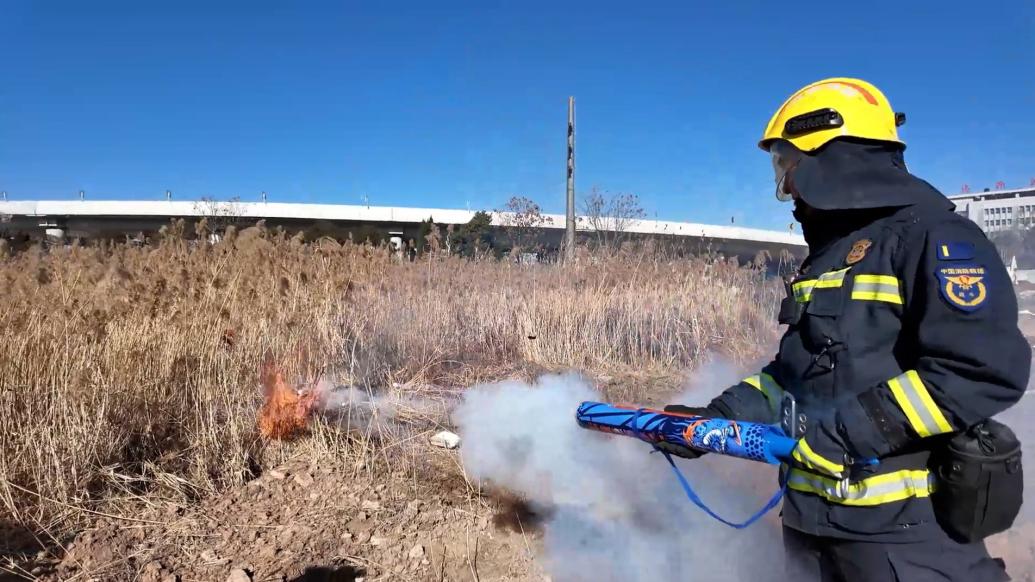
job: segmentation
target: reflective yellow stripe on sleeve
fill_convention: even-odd
[[[831,475],[840,477],[844,471],[844,466],[829,460],[812,450],[812,449],[805,439],[800,439],[792,454],[793,458],[806,467],[814,470],[818,470]]]
[[[827,272],[814,279],[803,280],[792,284],[792,291],[797,302],[804,303],[810,301],[812,294],[815,289],[820,289],[839,288],[843,286],[846,273],[852,268],[850,267],[843,269]]]
[[[816,280],[812,279],[813,280],[806,280],[797,282],[792,285],[793,293],[796,301],[800,303],[808,302],[811,298],[811,294],[815,286]]]
[[[749,384],[763,393],[769,402],[771,410],[775,413],[779,411],[783,395],[783,389],[770,374],[760,373],[744,379],[743,382]]]
[[[903,302],[900,291],[900,282],[896,277],[887,275],[860,274],[855,276],[851,296],[852,300],[878,301],[901,305]]]
[[[928,470],[903,470],[867,478],[857,482],[845,484],[841,481],[813,474],[797,468],[790,468],[787,479],[787,487],[793,490],[817,495],[835,504],[854,506],[871,506],[900,501],[907,499],[929,497],[934,487],[933,475]]]
[[[922,437],[926,437],[951,432],[952,428],[942,412],[937,406],[916,371],[910,370],[887,382],[897,403],[904,413],[913,429]]]

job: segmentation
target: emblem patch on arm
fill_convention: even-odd
[[[872,245],[872,241],[868,239],[861,239],[854,242],[850,251],[847,255],[845,261],[846,265],[852,265],[862,260],[866,255]]]
[[[984,266],[976,265],[959,265],[950,267],[939,267],[936,272],[942,297],[952,306],[967,312],[974,312],[985,304],[987,297],[987,291],[986,270]]]

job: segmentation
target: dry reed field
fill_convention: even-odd
[[[306,438],[281,443],[259,417],[272,382],[313,387],[321,378],[379,393],[406,391],[418,397],[432,397],[435,387],[454,389],[511,375],[572,368],[617,379],[680,373],[707,353],[721,353],[737,361],[757,357],[759,346],[772,345],[775,306],[782,290],[759,270],[721,260],[671,259],[647,250],[604,257],[584,253],[574,267],[440,257],[401,261],[384,248],[324,241],[307,244],[258,226],[231,233],[216,245],[198,244],[182,236],[182,225],[169,228],[160,242],[149,248],[115,244],[32,250],[0,258],[0,284],[6,290],[0,334],[0,523],[41,545],[59,546],[98,517],[127,515],[166,500],[187,505],[248,481],[300,447],[350,463],[365,455],[367,471],[378,471],[376,440],[341,432],[317,417]],[[19,536],[10,535],[5,552],[21,551]],[[631,383],[620,396],[644,399]]]

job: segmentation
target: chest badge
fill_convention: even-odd
[[[968,265],[959,267],[944,267],[938,269],[937,275],[941,283],[941,294],[951,305],[964,311],[970,312],[977,311],[987,300],[986,273],[984,266],[978,265]]]
[[[868,239],[860,239],[854,243],[845,260],[847,265],[852,265],[857,263],[863,259],[872,245],[872,241]]]

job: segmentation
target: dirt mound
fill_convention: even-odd
[[[496,510],[513,511],[513,503],[496,503],[477,494],[461,477],[438,476],[450,482],[427,483],[409,474],[374,479],[356,471],[313,462],[295,461],[268,472],[246,485],[192,507],[156,507],[131,519],[101,520],[69,545],[65,557],[42,576],[42,580],[139,580],[143,582],[229,581],[434,580],[469,578],[488,580],[540,580],[532,554],[537,539],[527,528],[518,534],[501,525],[505,520],[492,518]]]

